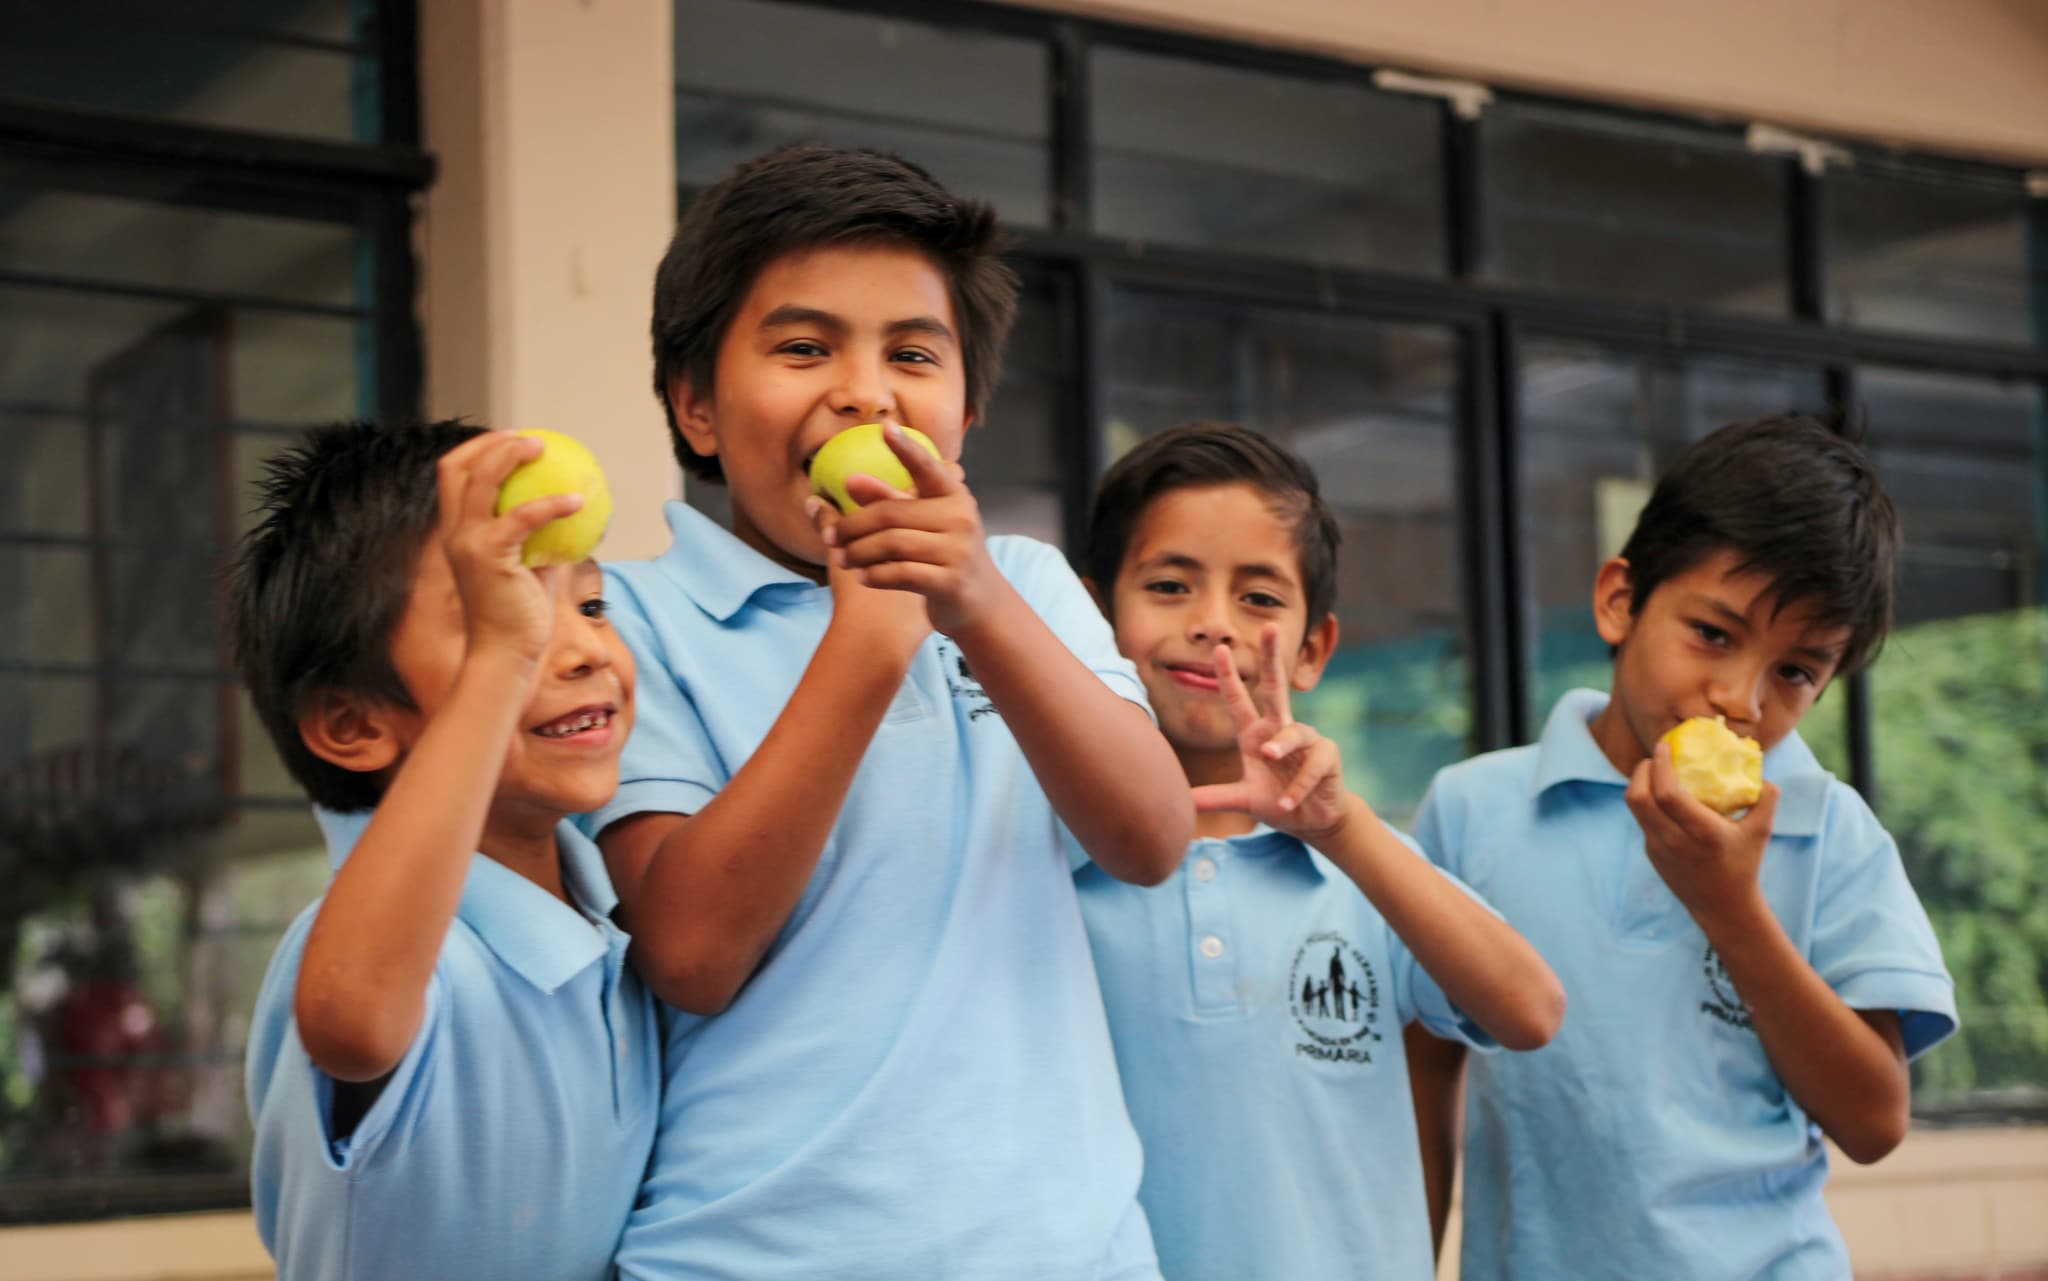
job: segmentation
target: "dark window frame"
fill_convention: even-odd
[[[0,284],[72,291],[94,296],[208,304],[353,321],[369,327],[375,413],[391,419],[415,416],[422,402],[422,361],[413,242],[414,197],[435,177],[435,160],[420,148],[416,0],[379,0],[369,41],[339,42],[165,20],[173,27],[249,38],[253,44],[314,48],[378,58],[378,141],[347,143],[195,125],[146,116],[74,108],[0,97],[0,181],[28,188],[131,198],[174,207],[299,218],[354,227],[368,243],[367,296],[357,305],[327,305],[188,289],[136,286],[20,271],[0,273]],[[0,1226],[89,1220],[135,1214],[246,1208],[250,1200],[245,1174],[124,1173],[86,1180],[8,1180],[0,1206]],[[80,662],[0,662],[0,675],[17,678],[163,679],[218,684],[227,731],[238,681],[222,653],[216,666],[146,667],[120,663],[97,653]],[[137,544],[109,536],[0,533],[0,546],[73,548],[91,555],[134,550]],[[230,761],[227,778],[238,789],[224,802],[236,812],[303,810],[304,799],[240,794]],[[88,420],[88,407],[0,403],[1,418]],[[206,424],[207,431],[287,437],[302,425],[237,420]]]

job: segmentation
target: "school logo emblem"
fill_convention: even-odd
[[[1746,1030],[1753,1028],[1751,1016],[1715,949],[1709,944],[1704,953],[1702,967],[1707,993],[1700,1006],[1703,1013],[1728,1025]]]
[[[997,714],[997,710],[973,674],[964,656],[950,638],[942,638],[938,648],[938,652],[952,698],[962,706],[968,719],[972,721]]]
[[[1298,949],[1290,970],[1288,991],[1291,1011],[1304,1038],[1294,1046],[1297,1055],[1323,1061],[1368,1064],[1374,1062],[1372,1048],[1384,1039],[1378,1025],[1381,1000],[1375,972],[1364,956],[1341,934],[1326,930],[1310,935]]]

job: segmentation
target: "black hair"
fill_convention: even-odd
[[[1899,519],[1863,446],[1864,427],[1843,414],[1786,413],[1727,424],[1680,451],[1658,482],[1620,556],[1629,563],[1632,613],[1640,613],[1657,586],[1723,550],[1736,554],[1739,572],[1759,572],[1771,580],[1775,610],[1796,603],[1809,607],[1827,625],[1847,627],[1851,634],[1837,667],[1838,675],[1852,673],[1876,657],[1892,624],[1894,566],[1901,540]]]
[[[1000,258],[1002,232],[991,204],[951,196],[925,169],[890,153],[791,143],[751,160],[699,195],[685,212],[655,276],[652,326],[654,392],[665,410],[674,454],[684,471],[703,480],[723,480],[719,459],[693,451],[679,429],[668,391],[679,377],[701,392],[712,390],[720,343],[761,271],[780,257],[813,247],[901,244],[925,253],[947,280],[960,337],[968,408],[979,419],[998,379],[1003,349],[1015,315],[1019,278]]]
[[[291,774],[317,804],[342,812],[372,808],[382,796],[382,778],[335,765],[309,750],[300,733],[299,720],[326,693],[406,708],[415,706],[389,657],[392,637],[409,598],[421,551],[437,527],[439,512],[437,464],[442,456],[483,429],[454,421],[384,426],[356,421],[318,427],[268,461],[258,485],[257,523],[240,541],[228,571],[228,613],[233,656],[258,714]]]
[[[1265,436],[1229,423],[1203,421],[1181,425],[1148,437],[1119,459],[1102,478],[1091,513],[1085,563],[1106,604],[1126,556],[1131,535],[1146,509],[1163,494],[1183,489],[1236,484],[1248,484],[1268,497],[1280,517],[1292,522],[1307,604],[1307,625],[1313,629],[1334,609],[1340,532],[1336,518],[1320,495],[1317,479],[1305,460]]]

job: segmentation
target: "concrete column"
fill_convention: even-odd
[[[675,222],[672,0],[434,0],[419,7],[423,142],[440,160],[440,177],[424,198],[421,243],[427,408],[435,416],[460,415],[496,427],[545,427],[577,435],[600,456],[613,490],[617,514],[599,556],[616,560],[655,554],[668,545],[660,505],[681,492],[660,409],[652,394],[648,328],[653,274]]]

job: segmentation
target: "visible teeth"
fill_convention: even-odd
[[[539,728],[536,732],[544,736],[555,737],[562,737],[609,724],[610,717],[609,713],[589,713],[572,721],[559,723]]]

